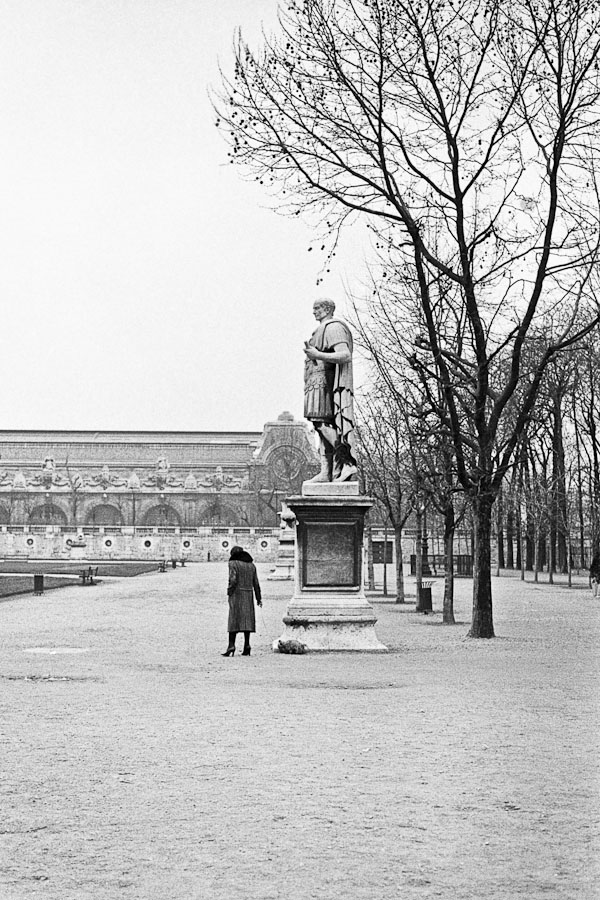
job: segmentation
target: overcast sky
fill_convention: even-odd
[[[272,212],[269,198],[231,166],[208,99],[209,84],[218,85],[218,64],[230,67],[233,32],[238,25],[254,44],[259,38],[261,21],[269,31],[275,24],[276,0],[0,0],[0,147],[0,290],[3,310],[0,351],[0,428],[259,430],[285,408],[302,417],[302,344],[314,326],[310,308],[316,296],[331,295],[343,307],[350,254],[347,249],[322,286],[315,287],[322,260],[307,251],[312,237],[307,224]]]

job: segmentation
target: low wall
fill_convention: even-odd
[[[136,528],[123,526],[73,528],[54,526],[1,526],[0,531],[0,557],[20,559],[40,559],[149,560],[183,558],[193,561],[226,560],[233,546],[241,545],[259,562],[274,562],[277,556],[279,529],[257,528],[166,528],[156,527]]]

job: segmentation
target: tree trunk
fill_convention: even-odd
[[[374,571],[373,548],[372,529],[372,525],[369,525],[367,529],[367,589],[370,591],[375,591],[375,576]]]
[[[427,511],[425,507],[423,511],[422,524],[422,563],[421,567],[422,575],[429,576],[431,575],[431,570],[429,562],[429,547],[427,527]]]
[[[516,565],[517,569],[524,571],[524,555],[522,551],[522,529],[520,516],[518,516],[516,520]]]
[[[455,624],[455,620],[453,607],[454,593],[454,573],[453,569],[455,524],[454,509],[452,505],[445,509],[444,520],[444,542],[445,564],[444,592],[443,605],[443,624]]]
[[[579,531],[579,558],[577,568],[585,568],[585,563],[584,547],[585,533],[584,508],[583,501],[583,484],[581,458],[580,436],[575,398],[575,393],[573,393],[573,414],[572,418],[574,429],[576,454],[575,452],[577,479],[577,512]],[[569,535],[569,541],[571,540]]]
[[[529,571],[533,570],[534,566],[535,544],[535,529],[530,512],[528,509],[525,540],[526,548],[525,568]]]
[[[422,571],[423,555],[422,538],[423,534],[422,529],[422,514],[418,507],[415,513],[416,527],[415,549],[416,561],[416,611],[419,611],[422,583]]]
[[[513,547],[514,543],[514,516],[512,508],[509,508],[507,512],[506,525],[506,544],[507,546],[506,567],[511,570],[515,568],[514,551]],[[519,567],[519,562],[517,562],[517,567]]]
[[[538,545],[539,543],[538,572],[543,571],[548,562],[547,543],[547,533],[545,528],[539,530]]]
[[[476,638],[494,638],[491,580],[491,538],[493,497],[486,492],[475,497],[473,505],[474,530],[473,579],[473,618],[469,636]]]
[[[387,597],[388,593],[387,576],[387,557],[388,535],[388,527],[386,522],[384,529],[383,554],[383,596]]]
[[[405,594],[403,570],[402,547],[402,528],[399,526],[395,526],[395,543],[396,565],[396,603],[405,603]]]
[[[565,457],[563,433],[563,418],[561,404],[561,396],[556,396],[554,404],[553,462],[553,481],[554,505],[553,514],[555,534],[555,541],[552,545],[552,571],[558,571],[564,574],[567,572],[567,550],[566,527],[567,512],[566,489]]]
[[[497,567],[498,571],[505,568],[504,542],[503,521],[503,503],[502,492],[500,491],[497,498],[497,516],[496,520],[497,524]]]
[[[519,559],[518,564],[520,569],[521,575],[520,574],[521,581],[525,581],[525,564],[526,558],[525,537],[526,534],[524,524],[520,516],[517,522],[518,532],[518,547]]]

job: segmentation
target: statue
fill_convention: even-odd
[[[318,324],[309,341],[305,341],[304,415],[313,425],[319,437],[321,464],[321,469],[311,482],[346,481],[356,477],[357,467],[354,452],[354,428],[352,358],[353,344],[352,335],[347,324],[334,316],[335,304],[331,300],[325,298],[314,301],[313,312]]]
[[[42,465],[42,474],[41,478],[43,485],[47,488],[51,487],[51,486],[55,480],[55,461],[53,457],[46,457]]]
[[[170,466],[166,457],[159,457],[156,463],[155,476],[156,485],[159,490],[164,488],[169,480],[169,472]]]

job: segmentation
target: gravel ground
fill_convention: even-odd
[[[600,897],[598,851],[600,609],[585,588],[524,584],[514,577],[494,579],[496,640],[468,640],[471,581],[457,582],[457,627],[441,626],[439,614],[422,617],[412,607],[376,602],[378,636],[391,650],[386,654],[273,655],[269,645],[280,632],[291,584],[265,581],[269,567],[259,568],[266,596],[251,657],[221,658],[226,642],[225,564],[201,564],[100,585],[89,591],[71,587],[40,597],[18,597],[0,606],[0,698],[1,743],[0,900],[206,900],[434,898],[503,900],[549,898],[586,900]],[[440,607],[442,585],[435,583],[434,606]]]

